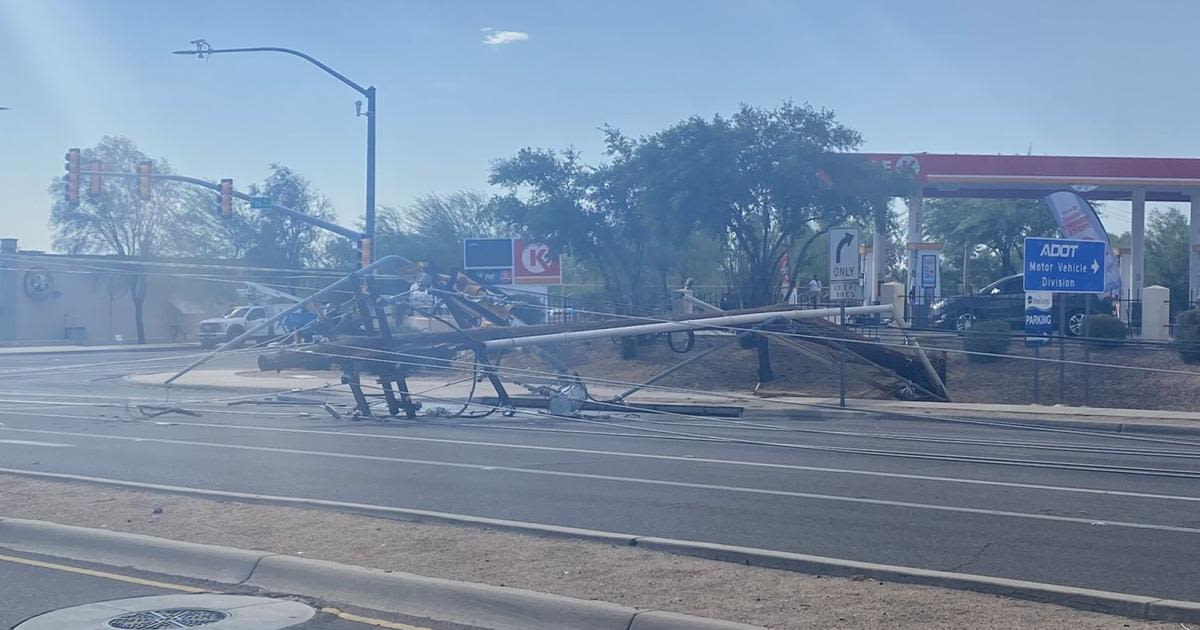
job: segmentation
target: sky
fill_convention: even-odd
[[[357,93],[299,59],[279,54],[216,55],[205,61],[168,54],[200,38],[221,47],[278,46],[302,49],[356,81],[378,87],[378,203],[402,207],[421,194],[469,189],[488,192],[488,165],[525,147],[577,148],[588,161],[603,160],[600,127],[608,123],[632,135],[651,133],[689,116],[733,112],[741,102],[771,108],[789,99],[835,110],[840,121],[862,132],[867,151],[1196,157],[1200,151],[1200,82],[1194,79],[1200,4],[1192,1],[1018,0],[999,2],[926,1],[608,0],[597,2],[286,1],[0,0],[0,107],[0,187],[0,236],[19,238],[22,249],[50,249],[48,183],[61,174],[65,148],[91,146],[107,135],[128,136],[151,157],[167,159],[180,174],[216,179],[231,177],[240,190],[264,178],[270,163],[282,163],[304,174],[336,206],[341,224],[351,225],[363,214],[365,177],[365,121],[355,116]],[[1114,204],[1107,211],[1109,232],[1128,230],[1128,205]]]

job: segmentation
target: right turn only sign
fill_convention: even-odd
[[[850,227],[832,228],[829,233],[829,275],[830,299],[834,301],[845,300],[857,300],[862,298],[861,273],[859,250],[859,229]]]

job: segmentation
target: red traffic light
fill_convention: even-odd
[[[230,218],[232,214],[232,203],[233,181],[232,179],[227,178],[220,181],[220,216],[224,219]]]
[[[89,193],[93,195],[99,195],[102,191],[102,185],[103,185],[101,173],[103,169],[102,161],[98,160],[92,160],[90,164],[89,187]]]
[[[145,201],[150,200],[152,191],[151,185],[152,181],[152,163],[149,161],[144,161],[137,164],[138,186],[138,196],[140,200]]]
[[[66,185],[65,195],[66,201],[73,205],[78,204],[79,200],[80,168],[80,149],[76,148],[70,148],[64,157],[66,163],[64,167],[67,173],[64,177],[65,187]]]

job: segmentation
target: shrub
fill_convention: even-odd
[[[974,362],[982,362],[995,361],[997,357],[988,355],[1001,354],[1006,354],[1010,347],[1012,336],[1012,329],[1007,322],[999,320],[984,320],[976,322],[969,330],[964,331],[962,338],[963,349],[970,353],[988,353],[986,354],[967,354],[968,360]]]
[[[1110,315],[1094,314],[1085,318],[1083,336],[1087,338],[1090,345],[1104,347],[1115,347],[1128,336],[1128,329],[1125,323],[1119,319]]]
[[[1174,329],[1175,342],[1182,360],[1186,363],[1200,363],[1200,310],[1193,309],[1181,312],[1176,317]]]

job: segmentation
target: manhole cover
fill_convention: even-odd
[[[108,621],[106,625],[112,628],[120,630],[157,630],[199,627],[223,621],[229,617],[228,613],[215,610],[188,608],[175,608],[141,611],[119,616]]]
[[[292,600],[228,594],[205,593],[203,594],[146,596],[90,603],[49,612],[27,620],[12,630],[170,630],[195,628],[201,630],[281,630],[309,621],[317,612],[310,606]]]

